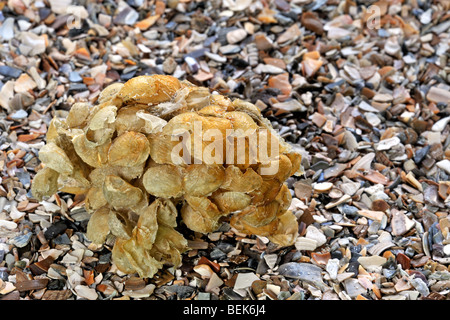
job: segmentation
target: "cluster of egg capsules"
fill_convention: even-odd
[[[111,84],[102,91],[95,105],[80,102],[73,104],[66,118],[54,117],[49,125],[46,145],[39,151],[39,158],[43,164],[33,179],[32,194],[38,201],[59,191],[84,195],[86,210],[92,214],[87,227],[87,237],[94,243],[103,244],[108,237],[115,237],[112,253],[113,261],[122,272],[151,278],[164,265],[180,266],[181,254],[188,249],[187,240],[176,230],[178,220],[191,230],[205,234],[217,230],[225,219],[239,232],[266,237],[275,244],[282,246],[292,245],[298,234],[298,226],[295,215],[288,210],[292,195],[284,183],[289,176],[300,173],[301,156],[292,150],[273,129],[270,123],[253,104],[239,99],[232,100],[219,94],[211,94],[208,89],[165,75],[138,76],[124,83]],[[263,159],[258,149],[264,147],[273,152]],[[191,135],[211,133],[216,135],[194,139]],[[183,140],[188,133],[190,139]]]

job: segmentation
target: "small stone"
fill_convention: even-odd
[[[384,240],[380,238],[378,239],[380,242],[370,248],[368,251],[372,256],[378,256],[383,252],[388,249],[394,246],[395,246],[395,244],[389,240]],[[370,227],[378,223],[373,222]]]
[[[450,244],[448,244],[443,247],[443,251],[446,256],[450,256]]]
[[[307,29],[319,35],[322,35],[324,31],[322,22],[319,19],[316,14],[312,12],[307,11],[303,13],[301,17],[301,24]]]
[[[35,67],[31,67],[28,72],[33,79],[36,84],[38,89],[41,90],[45,88],[47,83],[45,79],[42,78]]]
[[[67,12],[67,8],[71,5],[72,1],[73,0],[49,0],[49,1],[52,11],[53,12],[57,14],[64,14]]]
[[[135,24],[135,27],[137,27],[142,31],[144,31],[148,29],[154,25],[158,20],[160,17],[160,15],[156,14],[158,15],[150,16],[140,21]],[[132,19],[135,17],[133,15],[133,18],[129,18]]]
[[[24,73],[15,81],[14,86],[14,91],[18,93],[24,93],[29,91],[32,90],[37,87],[37,85],[34,81],[29,75]]]
[[[322,127],[325,123],[327,120],[327,118],[321,114],[317,112],[315,112],[311,117],[311,121],[318,127]]]
[[[351,182],[342,183],[339,187],[344,193],[350,196],[353,196],[360,188],[360,183],[349,181]]]
[[[336,280],[338,275],[338,272],[340,268],[339,260],[337,259],[329,259],[326,266],[326,270],[330,276],[330,277],[332,280]]]
[[[426,156],[427,155],[429,151],[431,146],[429,145],[428,145],[424,147],[415,151],[414,158],[413,158],[415,163],[418,164],[420,164]]]
[[[229,9],[233,11],[242,11],[246,9],[252,4],[252,0],[237,0],[235,1],[227,1],[226,3]]]
[[[28,113],[24,110],[23,109],[19,110],[10,115],[10,118],[14,120],[19,120],[24,119],[28,117]]]
[[[266,287],[267,286],[267,282],[263,280],[256,280],[254,281],[253,281],[251,286],[253,291],[255,295],[257,295],[261,294]]]
[[[50,240],[54,238],[58,235],[62,233],[67,229],[67,224],[62,221],[61,221],[51,225],[44,233],[45,238],[48,240]]]
[[[220,52],[225,55],[230,54],[235,54],[240,52],[241,50],[240,46],[239,45],[229,44],[228,45],[222,46],[219,49]]]
[[[343,213],[351,217],[355,216],[358,212],[359,211],[358,208],[355,207],[347,204],[344,204],[342,207],[342,213]]]
[[[440,161],[435,164],[438,166],[438,167],[446,172],[448,173],[446,174],[450,174],[450,160],[446,159],[441,161]]]
[[[327,35],[328,39],[339,39],[345,37],[350,36],[351,32],[348,30],[338,27],[329,27],[327,31]]]
[[[323,64],[323,61],[309,58],[305,59],[301,62],[302,66],[302,71],[304,76],[309,77],[307,78],[314,76],[319,69],[320,69]]]
[[[351,198],[347,193],[337,200],[333,202],[331,202],[325,205],[325,208],[328,209],[332,208],[341,204],[348,202]]]
[[[406,181],[412,185],[413,186],[420,191],[423,191],[422,185],[420,183],[414,176],[412,172],[409,172],[405,177]]]
[[[15,230],[13,229],[17,228],[17,223],[16,223],[13,221],[11,221],[0,219],[0,227],[3,227],[10,230]]]
[[[390,209],[390,206],[385,200],[381,199],[377,199],[372,202],[372,208],[370,208],[374,211],[378,211],[385,212],[389,209]]]

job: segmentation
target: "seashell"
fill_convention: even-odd
[[[103,244],[106,238],[110,231],[108,222],[110,209],[106,207],[102,207],[93,213],[88,223],[87,228],[86,236],[94,243],[99,244]]]
[[[154,75],[152,76],[139,76],[131,79],[126,82],[117,94],[117,98],[121,100],[125,105],[134,103],[137,104],[142,104],[151,105],[169,101],[175,93],[175,92],[181,88],[180,82],[174,77],[162,75]]]
[[[105,198],[112,207],[117,208],[130,208],[139,204],[144,198],[142,190],[133,186],[126,181],[119,177],[114,175],[108,175],[105,179],[103,186],[103,193]]]
[[[140,133],[135,132],[131,131],[127,131],[121,135],[116,138],[111,145],[108,152],[108,163],[114,166],[133,167],[143,163],[146,161],[150,152],[150,147],[149,142],[146,136]]]
[[[62,174],[71,174],[74,168],[69,158],[63,149],[62,149],[54,143],[50,142],[42,147],[39,152],[39,159],[44,163],[50,168]]]
[[[142,183],[148,193],[153,195],[157,197],[168,198],[174,197],[175,198],[182,196],[184,192],[183,185],[183,177],[185,172],[184,168],[182,168],[169,164],[155,164],[147,169],[143,177]]]

